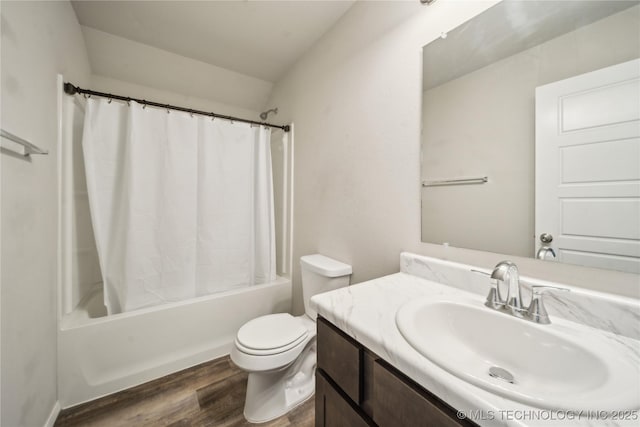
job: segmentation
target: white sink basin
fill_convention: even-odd
[[[640,368],[625,356],[620,344],[587,327],[561,320],[549,325],[538,325],[485,307],[481,301],[469,298],[462,300],[416,300],[402,306],[397,313],[396,322],[401,333],[413,348],[437,365],[459,378],[494,393],[535,407],[558,410],[596,410],[609,411],[635,409],[640,405]],[[501,368],[509,372],[497,371],[502,378],[489,376],[490,368]],[[513,377],[513,384],[507,380],[510,373]]]

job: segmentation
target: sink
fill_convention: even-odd
[[[623,345],[603,332],[560,319],[549,325],[539,325],[485,307],[481,299],[463,298],[452,300],[432,298],[412,301],[402,306],[397,312],[396,323],[405,340],[422,355],[443,369],[463,380],[496,394],[539,408],[570,411],[593,410],[610,411],[636,409],[640,401],[640,368],[623,352]]]

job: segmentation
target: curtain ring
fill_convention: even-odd
[[[127,101],[127,106],[130,107],[131,106],[131,102],[128,98],[127,100],[126,103]]]
[[[112,98],[109,98],[108,100],[108,104],[111,104],[112,102]]]
[[[87,99],[87,94],[85,93],[83,93],[83,98],[86,99]]]
[[[143,100],[143,108],[142,106],[143,110],[146,109],[147,103],[146,105],[146,100]]]
[[[190,113],[190,117],[193,118],[194,116],[194,115],[193,111],[188,112]]]
[[[212,113],[211,117],[211,121],[214,122],[215,118],[215,117]]]
[[[167,114],[170,114],[170,106],[168,103],[166,106]]]

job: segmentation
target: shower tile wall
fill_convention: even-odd
[[[101,286],[101,274],[91,220],[84,168],[84,162],[81,142],[84,113],[81,98],[66,98],[67,129],[71,130],[72,138],[65,141],[71,143],[63,148],[63,157],[68,163],[64,165],[67,169],[66,179],[63,186],[63,199],[68,198],[68,204],[63,204],[63,234],[68,247],[62,252],[70,257],[63,263],[63,286],[68,286],[63,293],[63,313],[69,313],[76,307],[81,300],[89,295],[96,286]]]
[[[290,226],[289,221],[289,216],[286,211],[289,207],[290,194],[289,181],[289,175],[290,171],[289,166],[291,163],[289,146],[287,146],[288,140],[281,130],[273,130],[271,137],[272,173],[273,177],[274,197],[275,232],[276,238],[276,271],[279,276],[289,276],[288,256],[289,258],[288,245],[289,235],[288,231]]]

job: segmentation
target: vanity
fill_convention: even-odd
[[[524,277],[519,278],[524,301],[528,303],[531,287],[556,286],[568,290],[548,292],[544,301],[550,322],[546,324],[516,317],[484,305],[492,285],[488,276],[493,266],[487,269],[406,253],[402,253],[401,272],[315,296],[310,302],[318,312],[318,367],[316,375],[316,426],[533,426],[638,425],[640,419],[640,304],[637,300],[565,286]]]
[[[316,426],[401,426],[431,425],[436,426],[471,426],[478,425],[466,419],[460,419],[456,414],[456,410],[425,389],[371,351],[320,316],[317,323],[318,333],[318,368],[316,374]]]

